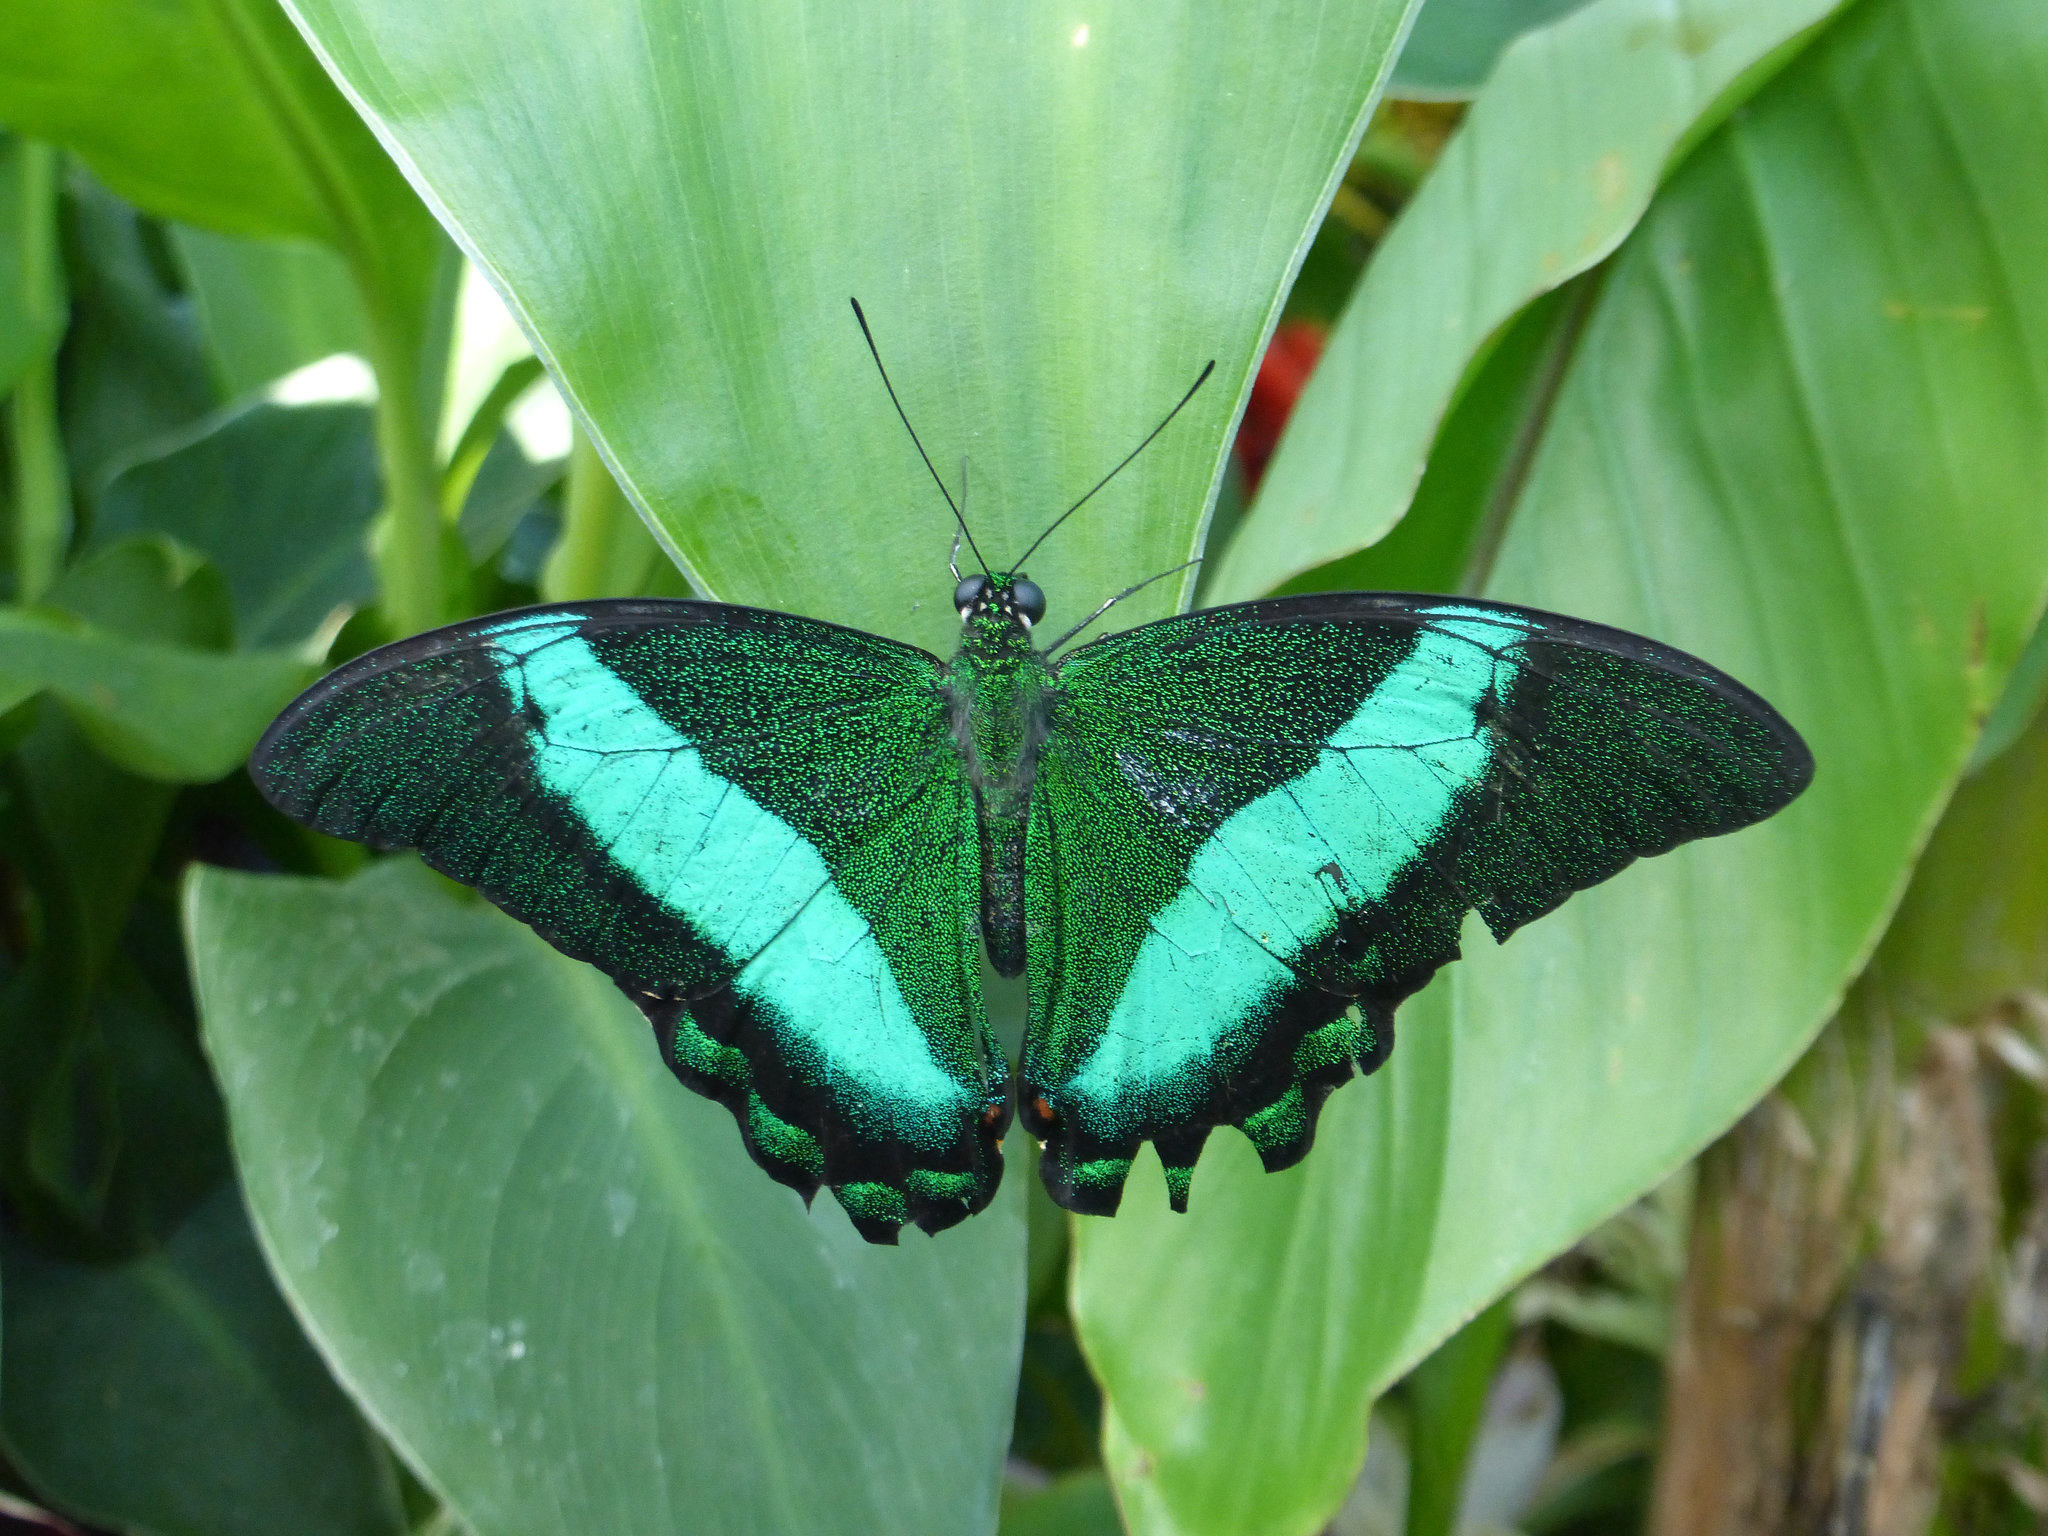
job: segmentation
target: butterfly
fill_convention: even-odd
[[[1794,729],[1757,694],[1684,652],[1594,623],[1478,599],[1371,592],[1279,597],[1186,613],[1058,651],[1034,640],[1047,597],[1021,570],[984,570],[956,582],[961,644],[950,662],[895,640],[795,615],[705,601],[610,600],[542,606],[460,623],[361,655],[314,685],[275,721],[252,755],[251,776],[273,805],[310,827],[382,848],[409,848],[613,979],[651,1022],[663,1060],[684,1084],[728,1107],[755,1162],[806,1198],[828,1186],[866,1239],[893,1243],[906,1221],[934,1233],[986,1207],[997,1189],[1012,1106],[1041,1144],[1045,1187],[1068,1210],[1113,1215],[1139,1146],[1154,1145],[1178,1210],[1209,1131],[1235,1125],[1275,1170],[1306,1156],[1327,1094],[1388,1060],[1396,1007],[1457,955],[1464,915],[1477,911],[1497,941],[1640,857],[1751,825],[1785,807],[1811,781],[1812,758]],[[1029,973],[1029,1020],[1017,1086],[983,1012],[982,951],[999,974]]]

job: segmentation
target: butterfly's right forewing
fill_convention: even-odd
[[[996,1188],[1008,1098],[1004,1058],[988,1039],[980,993],[976,918],[980,875],[972,796],[950,738],[936,660],[885,639],[789,616],[704,603],[601,602],[528,611],[457,626],[361,657],[315,686],[272,727],[251,763],[258,786],[290,816],[337,836],[420,851],[437,869],[479,889],[563,950],[606,971],[652,1020],[666,1061],[685,1082],[730,1107],[754,1158],[776,1178],[806,1193],[828,1184],[867,1236],[888,1241],[906,1219],[935,1230],[984,1207]]]

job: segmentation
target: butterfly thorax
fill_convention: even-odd
[[[1046,733],[1048,674],[1044,658],[1032,644],[1029,619],[1017,606],[1011,581],[997,575],[963,609],[963,636],[948,676],[953,735],[975,794],[982,846],[982,923],[991,962],[1002,975],[1018,975],[1024,964],[1023,888],[1025,833],[1036,756]]]

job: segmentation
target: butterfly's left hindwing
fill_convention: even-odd
[[[1378,593],[1270,600],[1195,613],[1105,638],[1072,654],[1055,672],[1027,839],[1027,939],[1033,992],[1022,1089],[1027,1128],[1045,1141],[1047,1186],[1075,1211],[1113,1212],[1138,1145],[1156,1143],[1178,1208],[1207,1132],[1220,1123],[1242,1127],[1272,1169],[1306,1155],[1322,1099],[1358,1067],[1372,1072],[1391,1051],[1394,1007],[1455,956],[1464,913],[1477,909],[1498,939],[1643,855],[1752,824],[1786,805],[1811,778],[1811,761],[1795,732],[1754,694],[1691,657],[1600,626],[1500,605]]]
[[[389,646],[346,665],[307,692],[270,730],[251,761],[255,781],[286,814],[336,836],[419,850],[434,867],[479,889],[567,953],[602,968],[648,1015],[672,1071],[731,1110],[756,1161],[805,1195],[828,1184],[867,1237],[888,1241],[906,1219],[934,1231],[985,1207],[996,1189],[1008,1099],[1004,1057],[988,1040],[980,992],[976,918],[980,877],[973,799],[950,740],[938,662],[911,647],[801,618],[704,602],[593,602],[496,616]]]

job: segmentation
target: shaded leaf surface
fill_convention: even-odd
[[[158,534],[125,537],[79,561],[54,585],[38,608],[0,607],[0,714],[47,690],[57,698],[85,735],[112,763],[129,772],[168,782],[208,782],[234,769],[273,714],[312,676],[309,665],[280,651],[228,653],[234,626],[227,587],[218,572]],[[89,793],[79,791],[78,829],[59,841],[119,839],[112,823],[94,822]],[[121,854],[127,860],[147,860],[153,840],[151,833]],[[118,923],[126,897],[109,903],[100,920]]]
[[[269,1281],[232,1181],[218,1188],[172,1235],[162,1250],[124,1264],[100,1266],[57,1261],[40,1255],[17,1237],[0,1238],[0,1265],[5,1277],[0,1425],[8,1454],[51,1503],[93,1524],[166,1536],[392,1536],[405,1529],[386,1454],[332,1381]]]
[[[0,836],[12,877],[39,919],[31,933],[15,939],[0,996],[0,1167],[13,1224],[48,1235],[89,1236],[87,1246],[102,1254],[158,1238],[226,1170],[217,1107],[196,1051],[160,1027],[161,1012],[117,953],[131,907],[170,809],[172,789],[125,775],[92,750],[62,710],[53,706],[23,710],[33,723],[6,762]],[[126,1134],[125,1123],[134,1110],[177,1132],[194,1132],[192,1146],[167,1146],[149,1135]]]
[[[1057,1477],[1049,1486],[1028,1493],[1006,1494],[998,1536],[1119,1536],[1123,1529],[1108,1481],[1098,1468]]]
[[[339,352],[371,353],[367,325],[345,265],[331,251],[308,243],[252,239],[189,227],[175,227],[170,237],[194,300],[207,347],[223,395],[233,400],[307,364]]]
[[[1111,1397],[1105,1442],[1141,1531],[1313,1531],[1358,1463],[1367,1401],[1480,1305],[1717,1135],[1799,1055],[1861,964],[2041,607],[2048,560],[2039,532],[2048,503],[2048,214],[2025,168],[2048,150],[2048,15],[1987,0],[1864,0],[1683,168],[1608,274],[1507,530],[1488,595],[1579,614],[1653,635],[1713,660],[1767,695],[1809,739],[1819,768],[1808,796],[1766,826],[1640,865],[1497,948],[1472,930],[1465,959],[1404,1010],[1392,1063],[1377,1079],[1334,1096],[1307,1164],[1268,1178],[1237,1139],[1216,1138],[1195,1177],[1192,1215],[1173,1219],[1149,1162],[1114,1223],[1082,1222],[1075,1296],[1085,1341]]]
[[[287,1292],[358,1399],[477,1536],[570,1531],[990,1531],[1014,1379],[1023,1269],[1022,1189],[1014,1177],[989,1213],[932,1241],[910,1233],[900,1249],[871,1248],[827,1201],[810,1213],[748,1161],[729,1115],[680,1088],[663,1067],[643,1020],[606,979],[407,860],[386,860],[346,885],[197,871],[188,887],[188,932],[210,1053],[224,1087],[254,1217]]]
[[[115,541],[75,562],[47,592],[43,606],[61,609],[88,624],[125,639],[207,650],[227,650],[233,643],[233,616],[227,586],[216,569],[161,535],[142,533]]]
[[[443,610],[434,520],[432,442],[442,390],[456,267],[437,225],[273,0],[28,0],[0,38],[0,121],[75,149],[109,185],[151,214],[233,233],[306,239],[326,245],[340,257],[357,292],[380,385],[380,433],[393,509],[384,594],[398,622],[425,628]],[[101,466],[78,457],[74,430],[74,472],[90,491]],[[211,392],[214,370],[200,354],[198,368]]]
[[[1420,11],[1397,63],[1389,91],[1396,96],[1419,99],[1467,99],[1478,92],[1505,47],[1524,31],[1549,23],[1585,4],[1587,0],[1428,0]]]
[[[2048,978],[2048,867],[2019,851],[2048,846],[2048,717],[2038,717],[2004,755],[1959,786],[1914,873],[1912,882],[1872,962],[1869,980],[1876,994],[1902,1016],[1962,1023],[2017,991],[2040,988]]]
[[[0,711],[46,690],[60,700],[95,747],[120,766],[145,777],[180,783],[208,783],[236,769],[271,718],[311,679],[314,669],[292,655],[275,652],[228,653],[127,639],[52,609],[0,609]]]
[[[1443,424],[1409,512],[1378,543],[1297,576],[1283,585],[1283,591],[1373,590],[1469,593],[1482,587],[1538,449],[1605,273],[1600,267],[1533,301],[1503,329],[1475,370]]]
[[[193,424],[219,402],[190,304],[169,288],[148,254],[146,220],[81,171],[70,177],[64,209],[64,244],[73,307],[60,358],[60,393],[64,439],[73,480],[89,522],[92,497],[111,468],[150,441]]]
[[[362,405],[336,404],[289,407],[259,402],[209,424],[191,440],[128,466],[112,479],[103,492],[94,534],[103,541],[143,532],[167,535],[205,556],[223,576],[232,597],[236,638],[246,647],[298,645],[338,609],[358,607],[375,596],[376,584],[368,553],[369,528],[381,505],[382,489],[371,409]]]
[[[513,434],[502,431],[490,445],[463,502],[458,525],[468,556],[475,562],[485,562],[500,552],[540,499],[563,480],[566,469],[562,461],[536,462],[528,458]]]

